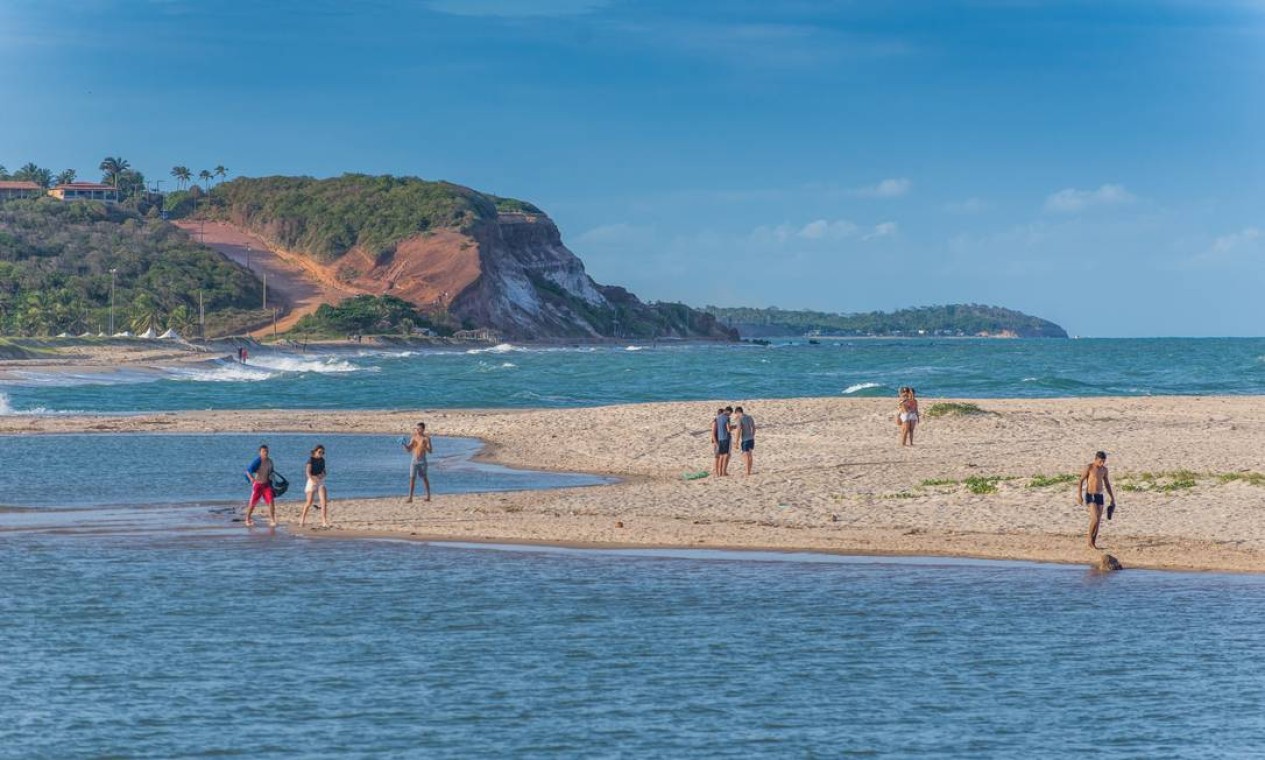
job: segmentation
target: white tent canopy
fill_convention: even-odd
[[[136,336],[130,331],[125,331],[127,330],[113,334],[113,337],[122,338],[130,338]]]
[[[66,338],[73,337],[67,332],[61,332],[63,333],[59,333],[56,337],[61,338]]]
[[[182,340],[181,336],[173,329],[169,328],[165,332],[158,336],[161,339],[167,339]]]
[[[138,337],[146,339],[154,339],[158,337],[158,333],[151,325],[145,332],[138,336]]]

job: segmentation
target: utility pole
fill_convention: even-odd
[[[205,341],[205,314],[203,293],[200,289],[199,294],[199,337]]]
[[[274,341],[276,340],[278,335],[277,324],[277,309],[275,306],[272,311],[273,315]]]
[[[113,336],[115,332],[115,321],[114,317],[115,305],[115,288],[117,268],[113,268],[109,270],[111,275],[110,308],[110,335]]]
[[[251,268],[251,260],[252,248],[251,244],[247,244],[247,261],[246,265],[248,270],[252,269]]]
[[[262,280],[263,284],[262,303],[262,308],[267,311],[267,272],[264,272]]]

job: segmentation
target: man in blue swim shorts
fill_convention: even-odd
[[[428,477],[428,465],[427,454],[433,450],[430,436],[426,432],[425,422],[419,422],[416,426],[410,441],[404,445],[404,449],[412,453],[412,460],[410,466],[409,495],[405,503],[412,503],[414,495],[416,482],[419,476],[424,484],[425,492],[425,501],[431,501],[431,488]]]

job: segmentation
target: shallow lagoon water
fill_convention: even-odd
[[[29,534],[19,541],[1,537],[0,629],[7,653],[0,666],[0,756],[256,757],[689,756],[1181,757],[1248,756],[1261,747],[1265,667],[1261,657],[1265,580],[1256,577],[1128,572],[1104,578],[1074,567],[951,561],[836,560],[818,555],[763,557],[693,552],[683,558],[601,552],[488,550],[397,542],[331,541],[242,531],[229,538],[181,534],[97,537]]]

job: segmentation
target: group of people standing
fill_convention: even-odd
[[[277,525],[275,500],[289,485],[276,469],[267,445],[261,445],[257,456],[246,469],[246,475],[251,484],[251,491],[244,522],[247,527],[254,527],[253,514],[261,499],[267,506],[270,528]],[[326,486],[327,468],[324,445],[318,444],[311,451],[305,466],[305,500],[300,519],[300,527],[304,527],[310,510],[319,498],[322,528],[330,528],[328,491]],[[428,475],[428,454],[433,452],[433,445],[424,422],[418,422],[410,438],[400,440],[404,450],[411,454],[408,502],[412,502],[419,477],[423,483],[426,501],[431,501],[431,488]]]
[[[742,407],[727,406],[718,410],[711,427],[711,440],[715,458],[713,474],[718,477],[727,476],[734,439],[737,439],[745,467],[745,475],[751,475],[753,466],[753,454],[755,446],[756,423],[752,416],[744,412]]]

